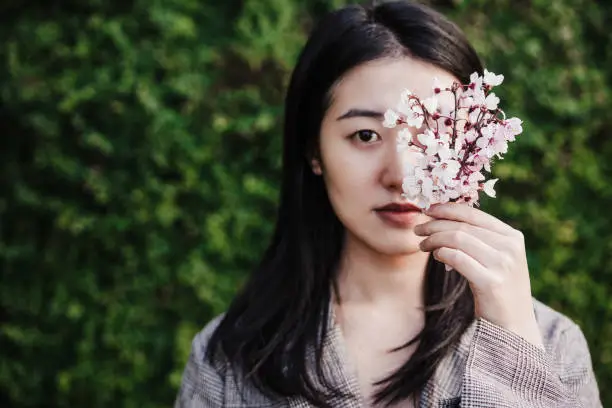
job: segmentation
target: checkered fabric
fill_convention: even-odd
[[[477,319],[463,335],[458,345],[447,355],[420,394],[419,408],[437,407],[492,408],[602,408],[587,342],[580,328],[565,316],[534,300],[534,307],[545,345],[544,351],[517,335],[483,319]],[[205,355],[208,339],[220,320],[220,316],[209,323],[193,340],[191,353],[184,372],[181,386],[175,402],[174,408],[253,408],[257,407],[280,408],[314,408],[304,398],[270,400],[234,374],[229,365],[222,363],[214,367],[206,362]],[[365,408],[369,406],[361,397],[356,376],[349,370],[341,333],[332,315],[328,323],[330,327],[324,346],[324,369],[337,384],[356,398],[331,402],[337,408]]]

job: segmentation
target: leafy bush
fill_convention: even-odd
[[[61,6],[46,2],[10,2],[1,6],[0,123],[2,129],[0,171],[0,253],[2,281],[0,288],[0,406],[83,406],[160,407],[172,404],[193,335],[213,316],[224,310],[233,292],[262,252],[273,226],[280,168],[280,136],[283,93],[289,73],[313,18],[344,1],[236,0],[201,2],[194,0],[104,2],[91,0],[63,2]],[[535,296],[577,320],[588,337],[605,405],[612,402],[612,392],[604,386],[612,383],[612,260],[612,224],[607,210],[612,206],[610,116],[611,39],[606,24],[612,15],[612,5],[578,0],[520,2],[481,0],[438,4],[464,27],[492,71],[505,73],[507,83],[500,88],[507,111],[526,120],[525,132],[505,160],[497,165],[499,199],[485,202],[485,208],[523,230],[527,236]]]

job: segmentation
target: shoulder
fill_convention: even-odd
[[[223,353],[214,353],[215,357],[211,363],[208,357],[211,338],[226,316],[224,312],[211,320],[193,337],[190,355],[184,372],[180,388],[174,408],[207,408],[227,406],[238,407],[261,407],[284,406],[283,404],[262,394],[252,383],[244,378],[240,369],[233,367]]]
[[[570,318],[564,314],[552,308],[538,300],[534,299],[534,308],[535,312],[547,353],[552,356],[557,363],[559,369],[563,372],[573,372],[577,370],[590,370],[591,364],[591,357],[587,341],[580,326]]]
[[[174,406],[175,408],[202,407],[223,406],[225,395],[225,383],[224,374],[222,370],[224,364],[210,364],[207,357],[207,352],[209,345],[210,339],[214,332],[221,322],[223,315],[219,315],[211,320],[202,330],[195,335],[192,341],[190,354],[184,370],[179,391]]]
[[[552,346],[562,340],[562,337],[569,335],[575,336],[582,333],[582,331],[578,325],[569,317],[545,304],[537,299],[533,298],[535,315],[545,344]]]
[[[192,341],[192,353],[199,357],[205,358],[207,352],[210,339],[222,320],[225,314],[220,314],[215,317],[206,324],[194,337]]]

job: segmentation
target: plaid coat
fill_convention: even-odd
[[[535,313],[543,336],[546,352],[511,332],[482,319],[477,319],[463,335],[457,347],[446,356],[420,395],[420,407],[475,408],[602,408],[587,342],[580,328],[566,317],[539,302],[534,300]],[[253,408],[257,407],[280,408],[313,408],[306,400],[299,398],[270,400],[235,375],[227,363],[224,370],[216,369],[206,362],[204,357],[208,339],[220,320],[221,315],[209,323],[193,340],[191,353],[184,372],[181,386],[175,402],[174,408]],[[330,315],[330,329],[324,345],[324,369],[342,389],[351,392],[356,398],[334,401],[333,406],[340,408],[363,408],[368,407],[360,395],[357,378],[346,369],[346,358],[339,329]]]

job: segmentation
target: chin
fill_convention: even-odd
[[[382,255],[394,257],[392,256],[406,256],[413,255],[419,253],[423,253],[418,246],[419,245],[414,246],[398,245],[387,245],[383,246],[379,245],[378,247],[374,247],[375,250]]]
[[[358,248],[360,247],[380,254],[386,256],[406,256],[420,254],[427,257],[427,254],[421,251],[419,245],[426,237],[418,236],[414,233],[413,227],[409,226],[402,228],[392,228],[376,219],[373,223],[361,220],[354,222],[347,222],[345,225],[347,235],[346,239],[349,245]],[[415,220],[414,225],[428,221],[428,217],[419,217],[419,220]]]
[[[419,244],[424,238],[416,235],[411,231],[407,231],[402,234],[387,234],[384,238],[374,241],[370,239],[368,241],[369,246],[375,251],[388,256],[403,256],[412,255],[418,253],[424,254],[420,249]]]

